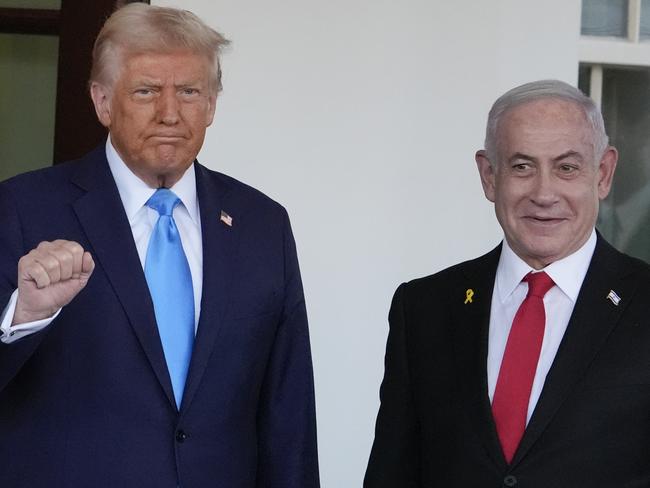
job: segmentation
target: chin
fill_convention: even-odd
[[[533,259],[549,263],[555,260],[560,253],[561,246],[553,242],[548,242],[548,239],[538,238],[533,241],[523,242],[521,248],[522,252],[527,256]]]
[[[176,151],[165,150],[167,151],[157,151],[156,156],[156,160],[166,167],[178,166],[180,158]]]
[[[177,154],[169,155],[171,154],[161,154],[153,165],[156,168],[162,173],[171,173],[180,171],[184,171],[191,164],[192,160],[188,163],[186,159],[182,157]]]

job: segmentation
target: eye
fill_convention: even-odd
[[[569,175],[576,172],[579,169],[576,165],[568,163],[563,163],[559,165],[559,170],[562,174]]]
[[[181,94],[184,96],[195,96],[199,94],[200,93],[198,89],[197,88],[187,87],[186,87],[181,90]]]
[[[142,87],[134,89],[133,94],[135,98],[140,99],[147,99],[152,97],[155,93],[153,89],[148,87]]]
[[[516,172],[524,172],[529,171],[532,167],[531,163],[527,162],[517,162],[519,163],[515,163],[512,165],[512,169]]]

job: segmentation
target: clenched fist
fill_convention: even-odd
[[[80,244],[72,241],[62,240],[58,240],[51,242],[42,242],[34,249],[20,259],[18,263],[18,297],[12,325],[16,325],[47,318],[54,314],[58,309],[68,304],[86,285],[94,269],[95,264],[90,253],[85,251]]]

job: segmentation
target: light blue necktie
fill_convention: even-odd
[[[191,356],[194,337],[194,302],[191,272],[182,245],[180,235],[172,214],[175,207],[181,200],[169,189],[159,188],[145,204],[159,213],[159,217],[151,235],[148,247],[145,265],[145,275],[153,302],[156,320],[172,384],[177,407],[180,407]]]

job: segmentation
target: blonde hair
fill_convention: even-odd
[[[193,13],[178,9],[154,6],[138,2],[128,4],[115,11],[106,21],[96,39],[93,50],[93,62],[90,77],[90,83],[97,82],[110,87],[117,79],[125,56],[144,53],[165,53],[180,50],[185,50],[205,57],[210,64],[210,91],[215,95],[222,89],[220,59],[220,55],[224,47],[231,43],[224,36],[207,25]]]

